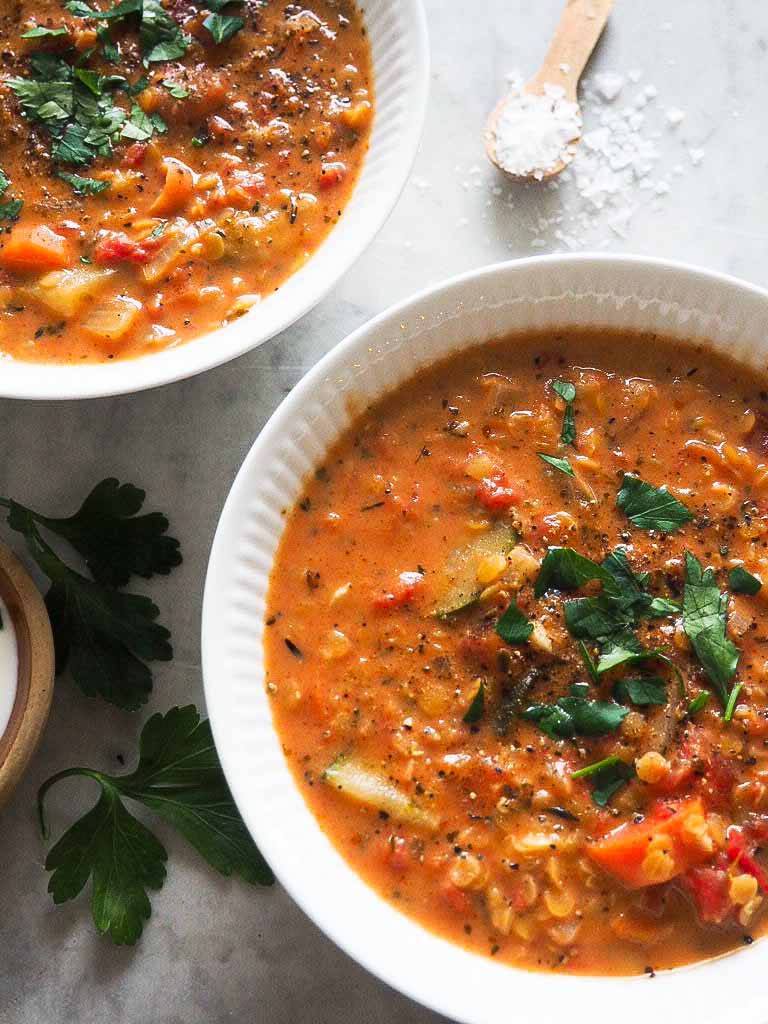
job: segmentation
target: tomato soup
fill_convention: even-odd
[[[339,219],[350,196],[367,149],[373,110],[371,55],[360,11],[349,0],[315,0],[306,6],[263,0],[206,3],[202,0],[20,0],[0,16],[0,351],[20,360],[57,362],[98,361],[139,355],[178,344],[227,324],[270,295],[311,256]]]
[[[476,952],[525,968],[589,974],[634,974],[690,963],[751,943],[764,929],[768,803],[768,385],[698,345],[674,344],[654,336],[567,331],[506,339],[464,352],[423,372],[357,418],[311,479],[288,518],[271,579],[265,634],[268,691],[287,760],[317,821],[350,864],[380,894],[427,928]]]

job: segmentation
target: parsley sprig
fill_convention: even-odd
[[[168,519],[160,513],[140,514],[146,494],[132,485],[108,478],[95,487],[76,514],[65,518],[48,517],[13,500],[0,499],[0,505],[8,509],[8,525],[23,536],[30,553],[51,583],[45,598],[53,629],[58,674],[68,667],[74,681],[88,697],[98,695],[126,710],[136,710],[146,701],[152,688],[152,674],[147,662],[171,660],[170,632],[156,621],[160,612],[150,598],[121,590],[134,575],[148,579],[157,574],[165,575],[182,562],[178,541],[167,535]],[[91,579],[64,562],[43,535],[54,535],[68,542],[84,560]]]
[[[126,808],[125,800],[138,802],[179,831],[214,869],[227,876],[236,874],[250,884],[271,885],[274,878],[243,823],[226,784],[214,746],[209,724],[192,705],[152,716],[145,725],[140,738],[138,763],[134,771],[118,777],[85,767],[74,767],[57,773],[45,782],[38,792],[38,814],[43,836],[49,835],[45,814],[45,797],[50,788],[65,778],[81,776],[94,780],[101,787],[98,802],[65,832],[48,854],[44,867],[52,872],[48,889],[57,905],[78,897],[90,878],[92,917],[99,933],[107,933],[116,944],[135,944],[152,912],[148,890],[160,890],[166,877],[167,851],[153,833]]]
[[[714,572],[711,568],[703,570],[698,558],[686,551],[685,564],[685,579],[683,599],[683,628],[722,705],[727,708],[729,703],[729,687],[736,673],[740,654],[739,650],[727,636],[727,616],[728,594],[719,590]]]

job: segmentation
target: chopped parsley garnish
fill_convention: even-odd
[[[674,532],[686,523],[692,520],[694,516],[687,507],[670,493],[666,487],[656,488],[635,476],[624,474],[623,483],[617,497],[617,505],[635,526],[644,530],[657,530],[664,533]]]
[[[68,31],[66,27],[51,28],[38,25],[21,35],[21,39],[33,39],[47,37],[58,37],[67,35]]]
[[[571,477],[575,477],[575,474],[567,458],[561,458],[549,455],[541,452],[537,452],[537,456],[544,462],[550,466]]]
[[[575,779],[588,778],[592,781],[593,785],[591,796],[594,803],[601,807],[605,807],[612,796],[635,776],[635,770],[633,765],[614,755],[606,758],[573,772],[571,777]]]
[[[683,598],[683,628],[690,641],[698,660],[704,669],[724,708],[728,703],[730,686],[737,669],[740,653],[738,649],[727,636],[727,614],[728,594],[720,592],[712,568],[704,570],[696,557],[686,551],[685,558],[685,578]]]
[[[576,389],[574,383],[556,380],[551,383],[552,390],[565,402],[565,407],[560,438],[561,443],[565,445],[573,445],[576,438],[576,430],[574,408],[573,404],[576,396]]]
[[[0,221],[14,221],[18,220],[24,204],[22,200],[10,200],[5,202],[0,203]]]
[[[690,717],[703,709],[709,703],[710,694],[705,691],[701,691],[689,704],[687,709],[687,713]]]
[[[162,80],[163,87],[167,90],[171,97],[177,99],[184,99],[188,98],[190,94],[188,89],[179,83],[169,79]]]
[[[165,134],[168,129],[162,118],[156,113],[148,114],[137,104],[133,102],[129,118],[124,125],[121,132],[121,138],[137,142],[147,141],[156,134]]]
[[[126,111],[113,103],[113,90],[126,80],[118,76],[103,77],[87,69],[74,67],[57,56],[40,52],[30,59],[30,77],[9,78],[8,84],[18,98],[23,112],[29,119],[45,128],[52,140],[52,157],[56,162],[81,166],[89,165],[97,156],[110,156],[126,117]]]
[[[533,630],[533,624],[526,617],[513,601],[507,608],[498,620],[495,627],[496,632],[508,645],[518,645],[526,643]]]
[[[733,715],[737,703],[738,697],[743,687],[743,683],[740,682],[735,684],[730,693],[725,707],[724,716],[724,722],[731,722]]]
[[[627,708],[613,702],[589,699],[586,695],[589,689],[588,684],[577,683],[571,686],[571,696],[558,698],[553,704],[534,704],[525,709],[522,714],[524,718],[536,723],[539,729],[552,739],[570,739],[577,735],[584,736],[604,735],[616,729],[629,712]]]
[[[134,771],[118,777],[88,768],[69,768],[49,778],[38,791],[38,818],[45,838],[48,834],[44,811],[44,800],[49,789],[63,779],[80,775],[96,782],[101,789],[97,803],[65,832],[48,854],[44,866],[52,873],[48,887],[57,905],[78,897],[90,878],[92,915],[98,932],[108,934],[115,944],[135,944],[152,912],[147,890],[160,890],[166,877],[167,851],[153,833],[126,808],[125,799],[139,803],[180,832],[214,869],[227,876],[237,874],[250,884],[271,885],[275,878],[250,836],[231,797],[214,746],[209,724],[192,705],[153,715],[144,726],[139,743],[139,761]]]
[[[145,67],[153,63],[180,59],[185,55],[191,41],[175,20],[164,8],[159,0],[123,0],[107,10],[99,11],[80,0],[70,0],[65,7],[72,13],[80,17],[101,21],[115,21],[135,15],[139,17],[140,23],[139,39]]]
[[[750,573],[740,565],[731,570],[729,574],[728,581],[729,587],[732,593],[745,594],[750,596],[754,596],[759,592],[762,587],[762,581]]]
[[[0,501],[9,510],[8,521],[11,528],[22,534],[35,561],[52,583],[45,598],[54,634],[57,673],[68,667],[75,683],[89,696],[98,695],[123,708],[133,711],[145,703],[152,686],[152,674],[146,662],[168,660],[173,656],[167,629],[156,621],[159,611],[150,598],[122,591],[132,576],[166,575],[181,562],[178,540],[167,536],[168,519],[160,513],[139,515],[145,498],[144,492],[129,484],[120,485],[117,480],[107,479],[95,487],[76,514],[66,518],[50,518],[5,498]],[[66,540],[83,559],[91,579],[67,565],[44,539],[43,530]]]
[[[463,717],[463,721],[468,724],[473,724],[481,719],[484,711],[485,699],[485,683],[480,679],[477,690],[466,712]]]
[[[93,196],[105,191],[110,187],[110,182],[80,176],[73,173],[62,173],[57,176],[71,186],[75,195],[82,196]]]
[[[204,20],[203,25],[210,33],[216,43],[220,44],[229,40],[246,25],[244,19],[238,16],[228,15],[213,12]]]
[[[618,680],[614,686],[613,693],[615,699],[623,703],[628,701],[639,706],[662,705],[667,703],[666,681],[660,677],[639,677]]]

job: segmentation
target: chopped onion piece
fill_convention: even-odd
[[[113,269],[97,269],[86,265],[72,269],[57,270],[47,273],[34,284],[24,287],[21,291],[25,298],[32,299],[41,303],[58,315],[68,318],[74,315],[86,300],[94,296],[115,272]]]
[[[111,341],[119,339],[131,329],[143,307],[141,302],[131,297],[124,295],[117,295],[105,300],[94,307],[83,322],[82,327],[102,340]]]
[[[202,237],[216,227],[216,222],[211,219],[207,219],[192,223],[180,218],[167,228],[164,237],[168,240],[152,261],[146,264],[142,270],[143,278],[150,283],[154,283],[169,272],[185,255],[189,255],[189,251],[192,245]]]

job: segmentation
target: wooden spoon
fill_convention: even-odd
[[[544,165],[511,171],[498,160],[498,127],[509,104],[521,103],[520,97],[513,94],[503,97],[490,114],[485,128],[485,145],[488,157],[498,168],[516,180],[546,180],[561,172],[572,160],[581,137],[581,118],[577,100],[578,82],[589,58],[604,28],[613,5],[613,0],[568,0],[541,68],[522,90],[524,95],[548,98],[547,104],[536,104],[536,132],[545,130],[549,124],[550,148],[566,121],[557,119],[564,111],[568,113],[567,121],[572,127],[567,136],[557,142],[557,155],[551,154]],[[562,99],[558,98],[562,89]]]

